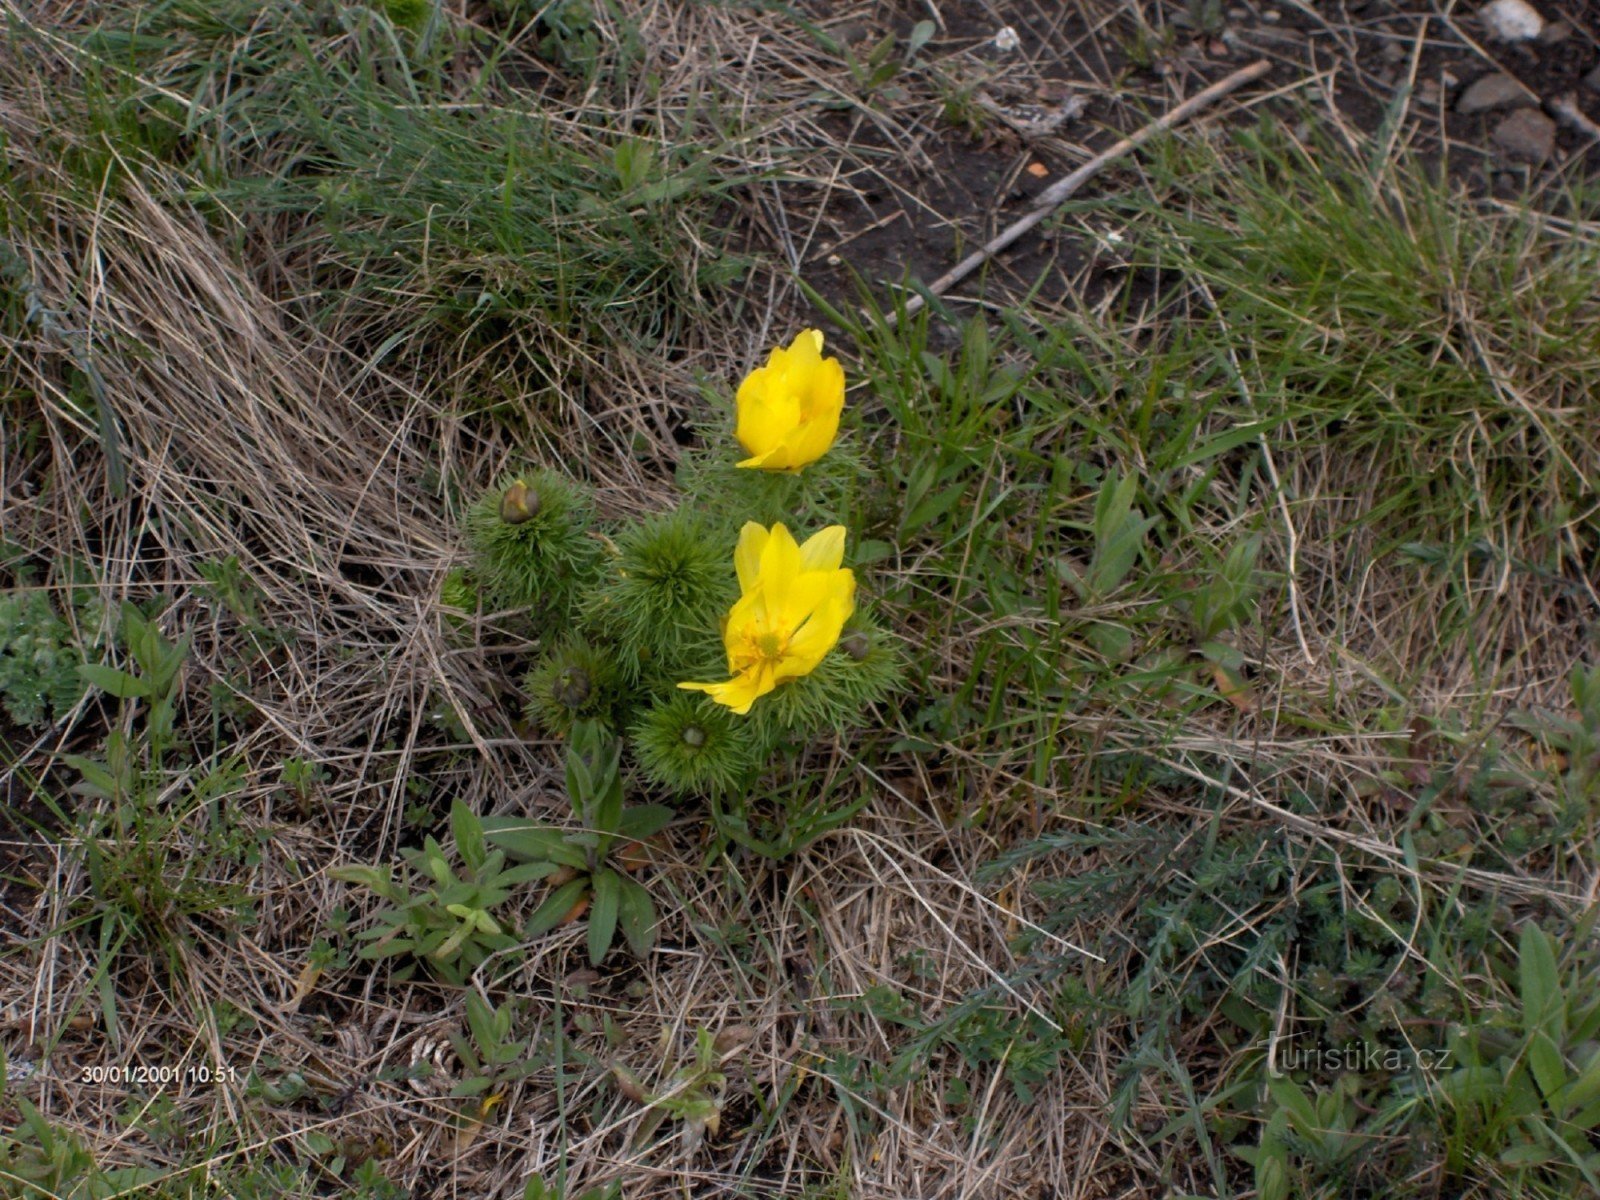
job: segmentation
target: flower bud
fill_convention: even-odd
[[[500,507],[500,517],[503,522],[510,525],[521,524],[531,519],[539,512],[540,504],[538,493],[530,489],[526,483],[519,479],[506,488],[502,496]]]
[[[684,728],[681,735],[682,741],[689,747],[698,749],[704,745],[706,740],[706,732],[697,725],[689,725]]]
[[[587,672],[577,666],[571,666],[562,670],[555,681],[551,694],[561,704],[570,709],[579,709],[588,701],[592,693],[592,683]]]
[[[866,634],[860,631],[855,631],[841,638],[838,645],[854,662],[863,662],[867,657],[871,648],[870,641]]]

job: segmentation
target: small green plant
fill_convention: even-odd
[[[518,943],[492,915],[518,885],[548,876],[557,868],[548,862],[506,866],[506,853],[486,846],[483,821],[459,800],[451,806],[451,829],[462,866],[458,869],[433,837],[427,837],[422,848],[403,851],[404,864],[398,874],[387,864],[375,866],[347,865],[333,868],[333,877],[369,888],[391,905],[375,914],[374,925],[356,936],[366,944],[357,952],[361,958],[374,959],[405,955],[428,964],[441,978],[459,985],[492,954],[514,948]],[[409,976],[413,964],[407,963],[396,972],[401,979]]]
[[[522,1200],[566,1200],[567,1193],[559,1182],[551,1184],[538,1177],[533,1177],[528,1180],[524,1187]],[[587,1189],[573,1197],[572,1200],[620,1200],[622,1193],[621,1182],[614,1182],[609,1184]]]
[[[0,1133],[0,1183],[4,1183],[3,1194],[15,1200],[107,1200],[111,1197],[141,1192],[170,1178],[168,1171],[137,1167],[101,1168],[92,1153],[74,1135],[56,1128],[31,1102],[19,1096],[11,1098],[21,1114],[21,1122],[8,1133]],[[3,1055],[0,1055],[0,1087],[4,1082]]]
[[[476,589],[489,606],[525,613],[538,635],[539,653],[525,680],[527,716],[558,737],[587,724],[631,742],[632,760],[646,780],[669,796],[710,798],[724,833],[734,830],[719,814],[738,819],[760,776],[825,732],[844,732],[899,685],[903,665],[897,642],[858,599],[855,573],[844,565],[848,530],[837,520],[863,472],[859,460],[834,452],[847,388],[841,363],[823,356],[823,334],[807,329],[745,378],[737,393],[734,437],[746,457],[707,453],[680,473],[681,502],[670,510],[600,527],[583,490],[548,467],[508,475],[473,505],[465,521]],[[601,919],[596,945],[608,941],[614,888],[578,862],[553,899],[575,906],[591,898]],[[795,841],[781,837],[736,839],[764,854]],[[798,538],[786,522],[829,523]],[[541,910],[536,930],[565,914]],[[456,587],[447,598],[453,610],[467,608]]]
[[[590,535],[590,502],[585,491],[553,470],[539,469],[508,477],[475,504],[466,517],[467,534],[479,561],[478,579],[486,600],[496,608],[534,611],[541,623],[560,629],[569,622],[569,607],[579,587],[592,575],[601,547]]]
[[[1591,801],[1600,796],[1600,666],[1585,667],[1578,664],[1573,669],[1568,681],[1573,709],[1572,717],[1545,711],[1512,714],[1511,723],[1545,740],[1561,757],[1563,787],[1570,800],[1577,802]]]
[[[852,46],[841,46],[846,65],[858,89],[867,94],[871,94],[890,82],[903,70],[913,65],[920,51],[930,42],[937,32],[937,26],[933,20],[921,20],[914,25],[907,36],[904,51],[900,50],[899,39],[892,33],[885,36],[859,57]]]
[[[178,677],[188,650],[187,638],[173,644],[164,639],[156,623],[130,603],[123,606],[118,634],[136,672],[130,672],[104,664],[83,663],[78,670],[87,682],[125,701],[145,702],[144,720],[152,761],[158,765],[165,752],[172,747]]]
[[[1439,1080],[1439,1096],[1450,1112],[1446,1123],[1449,1166],[1457,1172],[1486,1162],[1520,1182],[1600,1190],[1600,987],[1600,963],[1584,941],[1595,921],[1592,913],[1575,944],[1583,947],[1562,970],[1551,937],[1531,921],[1522,927],[1516,965],[1517,1010],[1502,1020],[1484,1021],[1461,1030],[1451,1041],[1457,1068]]]
[[[1252,1166],[1259,1200],[1287,1200],[1292,1195],[1313,1194],[1325,1181],[1348,1179],[1359,1170],[1360,1161],[1371,1152],[1370,1142],[1379,1130],[1362,1120],[1359,1076],[1344,1076],[1329,1088],[1309,1094],[1291,1078],[1268,1076],[1265,1081],[1271,1112],[1262,1128],[1257,1146],[1234,1146],[1234,1153]]]
[[[620,1065],[614,1065],[612,1070],[621,1092],[650,1109],[643,1119],[634,1139],[636,1145],[644,1145],[651,1141],[667,1120],[681,1121],[689,1150],[697,1147],[708,1132],[715,1136],[719,1128],[727,1079],[723,1066],[724,1054],[716,1036],[708,1029],[699,1029],[696,1035],[693,1058],[676,1069],[659,1090],[650,1093],[632,1072]]]
[[[329,781],[330,775],[324,765],[294,755],[284,760],[281,768],[280,783],[304,810],[319,789]]]
[[[85,660],[69,625],[57,612],[45,591],[34,589],[20,589],[0,594],[0,699],[10,720],[23,727],[39,727],[58,721],[77,705],[88,689],[79,669]]]
[[[126,946],[161,949],[173,974],[181,976],[190,919],[207,913],[221,919],[234,931],[252,920],[250,894],[242,883],[216,877],[213,859],[242,857],[251,839],[224,801],[244,787],[248,774],[240,757],[218,755],[196,764],[185,761],[192,749],[178,739],[174,725],[187,640],[168,641],[155,620],[130,603],[123,606],[118,632],[128,669],[89,663],[78,668],[86,681],[122,699],[119,727],[107,732],[102,756],[65,755],[62,760],[80,775],[73,792],[89,801],[71,814],[55,809],[64,826],[76,826],[88,884],[87,894],[74,899],[84,922],[96,925],[102,954],[97,969],[107,1025],[114,1028],[115,1009],[107,981],[117,956]]]
[[[450,1029],[441,1045],[447,1045],[455,1061],[451,1074],[457,1078],[443,1094],[447,1099],[477,1102],[461,1106],[458,1115],[467,1124],[481,1122],[503,1098],[507,1086],[549,1065],[545,1058],[534,1053],[534,1038],[513,1036],[514,1010],[510,1003],[494,1006],[474,990],[468,990],[466,1000],[466,1030]],[[406,1073],[411,1080],[429,1080],[436,1064],[425,1059],[413,1062]]]
[[[1065,558],[1058,560],[1058,573],[1077,594],[1081,603],[1087,606],[1103,604],[1121,588],[1133,570],[1145,545],[1147,535],[1157,519],[1145,516],[1135,504],[1139,482],[1137,475],[1122,477],[1107,476],[1099,492],[1092,519],[1093,554],[1086,565],[1078,565]],[[1114,662],[1127,657],[1132,647],[1132,633],[1122,621],[1100,621],[1088,626],[1088,638],[1098,651]]]
[[[656,922],[654,903],[645,887],[630,876],[622,851],[634,848],[663,829],[674,818],[673,810],[657,805],[625,806],[620,762],[621,744],[593,722],[575,726],[566,757],[566,787],[580,828],[569,830],[508,817],[491,817],[485,821],[486,839],[524,864],[530,878],[549,877],[553,889],[522,929],[525,938],[539,937],[566,921],[588,912],[587,945],[590,962],[597,966],[605,959],[619,930],[634,954],[644,955],[654,943]]]

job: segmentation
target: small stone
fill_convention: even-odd
[[[1600,92],[1600,64],[1595,67],[1583,77],[1583,84],[1590,89],[1595,91]]]
[[[1001,53],[1011,53],[1017,51],[1021,45],[1020,36],[1014,28],[1008,25],[1001,28],[995,35],[992,41],[994,49]]]
[[[1269,23],[1277,23],[1282,21],[1282,13],[1274,9],[1269,9],[1262,12],[1261,17],[1262,20]]]
[[[1555,45],[1567,39],[1572,33],[1572,26],[1564,21],[1555,21],[1546,26],[1538,36],[1539,42],[1544,45]]]
[[[1465,89],[1455,107],[1459,113],[1470,114],[1496,109],[1523,106],[1533,106],[1536,102],[1522,85],[1512,77],[1503,73],[1491,73],[1475,81]]]
[[[1479,17],[1490,34],[1503,41],[1512,42],[1526,41],[1538,36],[1545,25],[1543,18],[1526,0],[1494,0],[1479,11]]]
[[[720,1054],[727,1054],[750,1043],[756,1037],[756,1030],[748,1025],[739,1024],[724,1028],[716,1036],[713,1043],[714,1049]]]
[[[1431,107],[1437,105],[1441,98],[1440,86],[1436,80],[1428,79],[1418,85],[1417,94],[1418,103]]]
[[[1507,116],[1495,129],[1491,135],[1491,140],[1497,149],[1508,159],[1537,165],[1547,160],[1553,154],[1556,131],[1555,122],[1541,112],[1528,108],[1522,108]]]
[[[1380,56],[1386,63],[1397,64],[1406,57],[1406,50],[1399,43],[1392,41],[1385,41],[1380,50]]]

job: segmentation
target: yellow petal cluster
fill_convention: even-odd
[[[743,526],[735,553],[735,565],[742,594],[723,623],[730,680],[712,683],[683,682],[678,687],[705,692],[740,715],[747,713],[756,699],[772,691],[781,681],[809,674],[838,642],[844,624],[854,610],[855,579],[850,569],[841,568],[846,532],[842,525],[829,526],[798,545],[783,523],[774,524],[769,530],[752,521]]]
[[[737,414],[735,436],[750,457],[738,463],[738,467],[771,470],[796,470],[826,454],[837,435],[845,394],[844,370],[836,358],[822,358],[824,339],[820,330],[804,329],[787,348],[774,348],[766,365],[751,372],[740,385],[736,397]]]

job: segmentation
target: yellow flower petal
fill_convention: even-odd
[[[701,691],[707,694],[716,702],[727,706],[738,715],[746,715],[756,699],[772,690],[777,681],[770,666],[763,669],[744,672],[727,681],[715,683],[678,683],[680,689]]]
[[[853,601],[834,596],[824,602],[809,618],[801,629],[790,639],[785,656],[775,669],[778,678],[793,678],[809,674],[838,643],[844,624],[853,610]]]
[[[844,371],[838,360],[821,358],[824,340],[820,330],[803,330],[787,348],[774,348],[765,365],[749,373],[737,390],[735,437],[748,454],[737,466],[773,470],[796,470],[822,456],[836,440],[845,391]]]
[[[842,525],[834,525],[825,528],[807,539],[800,549],[802,569],[806,571],[828,571],[837,570],[842,562],[847,529]]]
[[[792,585],[802,568],[801,550],[783,523],[773,525],[760,555],[759,570],[760,585],[769,596],[780,598]]]
[[[748,592],[754,588],[758,576],[761,553],[769,537],[768,529],[756,522],[746,522],[741,531],[735,553],[735,566],[741,591]]]
[[[828,526],[798,545],[783,523],[775,523],[769,530],[750,522],[743,527],[734,555],[741,593],[722,624],[730,679],[720,682],[681,682],[679,688],[701,691],[738,714],[746,714],[757,699],[773,690],[779,682],[810,674],[838,642],[844,624],[854,610],[855,582],[852,571],[841,568],[847,532],[843,526]]]

